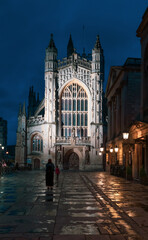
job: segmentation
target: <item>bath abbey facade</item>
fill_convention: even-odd
[[[55,164],[59,165],[61,169],[78,170],[98,170],[103,168],[103,158],[99,151],[100,148],[103,142],[104,126],[103,103],[104,96],[103,93],[104,69],[104,61],[103,50],[101,46],[99,37],[98,35],[96,41],[92,50],[92,54],[87,55],[83,52],[82,56],[75,51],[71,35],[67,47],[67,57],[61,60],[57,60],[57,49],[54,42],[52,33],[49,45],[46,50],[45,63],[45,73],[44,77],[45,83],[45,91],[43,100],[39,102],[39,98],[36,99],[33,88],[30,89],[29,96],[29,101],[27,114],[26,115],[25,105],[19,109],[18,119],[17,138],[15,153],[15,161],[19,163],[19,165],[30,165],[34,169],[44,168],[49,158],[51,158]]]

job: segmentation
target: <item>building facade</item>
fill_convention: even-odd
[[[142,179],[142,178],[147,176],[147,181],[145,177],[144,181],[148,183],[148,8],[147,8],[144,14],[141,22],[137,30],[137,36],[140,37],[141,41],[141,88],[141,100],[140,107],[141,105],[140,114],[140,121],[135,121],[131,127],[129,131],[129,140],[135,141],[134,142],[134,153],[135,153],[133,161],[133,178]]]
[[[129,143],[123,139],[123,133],[129,131],[129,127],[135,120],[140,118],[139,114],[140,110],[140,96],[141,74],[141,59],[133,58],[128,58],[123,66],[119,66],[111,67],[108,80],[106,91],[106,95],[108,106],[108,134],[107,138],[106,151],[107,170],[114,174],[120,174],[120,169],[124,170],[124,174],[122,171],[123,176],[129,166],[132,170],[132,163],[134,156],[134,146],[132,141]]]
[[[85,52],[81,57],[74,49],[72,38],[70,37],[67,48],[67,57],[61,61],[57,59],[57,49],[53,39],[53,35],[51,35],[50,43],[46,50],[45,63],[45,91],[44,98],[40,103],[38,97],[35,101],[34,108],[28,105],[28,116],[26,116],[25,105],[20,109],[18,117],[17,142],[16,145],[15,161],[21,165],[32,164],[32,168],[44,168],[49,158],[52,158],[54,163],[60,165],[61,168],[66,169],[93,170],[102,169],[102,157],[99,153],[99,148],[103,142],[104,120],[102,105],[103,107],[103,92],[104,70],[104,61],[103,50],[98,36],[91,55],[86,56]],[[33,96],[33,88],[30,91],[30,100]]]

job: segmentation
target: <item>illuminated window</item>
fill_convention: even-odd
[[[75,127],[75,136],[80,137],[82,137],[87,136],[88,120],[88,98],[87,94],[84,89],[80,85],[76,83],[72,83],[64,88],[64,89],[61,96],[61,107],[60,111],[61,115],[61,135],[66,137],[67,136],[71,136],[71,134],[73,126]]]
[[[33,137],[32,142],[32,150],[35,151],[43,152],[43,140],[40,135],[37,134]]]

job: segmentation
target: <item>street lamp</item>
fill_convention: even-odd
[[[117,146],[117,144],[114,149],[115,149],[115,159],[117,165],[118,163],[117,159],[117,155],[119,148]]]
[[[110,150],[111,154],[113,152],[113,148],[111,146]]]
[[[101,143],[100,152],[103,152],[104,150],[103,145]]]
[[[123,139],[126,140],[129,138],[129,133],[128,132],[124,132],[123,135]]]
[[[116,154],[117,153],[119,149],[116,145],[115,150]]]

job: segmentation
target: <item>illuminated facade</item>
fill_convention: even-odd
[[[140,96],[141,74],[141,59],[133,58],[128,58],[123,66],[117,66],[111,67],[110,71],[107,85],[106,90],[106,94],[108,106],[108,132],[106,148],[107,152],[107,170],[114,174],[119,174],[120,176],[121,170],[125,171],[121,174],[125,174],[126,169],[130,167],[132,169],[133,160],[135,155],[134,150],[134,141],[128,141],[123,139],[123,133],[129,131],[129,127],[136,119],[138,120],[140,109]],[[115,150],[116,146],[118,149],[117,153]]]
[[[140,113],[140,121],[135,121],[133,125],[131,127],[129,132],[130,138],[134,143],[134,152],[133,167],[132,172],[133,178],[139,179],[143,181],[148,184],[148,8],[147,8],[144,14],[141,22],[137,30],[137,36],[140,37],[141,43],[141,61],[142,59],[141,68],[141,97],[140,106],[141,104]],[[144,178],[144,180],[141,179]],[[146,178],[147,175],[147,180]]]
[[[35,101],[37,107],[33,111],[33,107],[28,106],[28,118],[26,117],[25,106],[20,111],[18,118],[17,143],[16,146],[16,161],[23,165],[24,164],[32,164],[32,168],[43,168],[49,158],[52,158],[54,163],[60,165],[61,168],[66,169],[93,170],[102,169],[102,157],[99,153],[99,148],[103,142],[104,123],[103,106],[103,92],[104,70],[104,59],[102,47],[98,36],[91,55],[86,56],[85,52],[81,57],[74,49],[71,35],[67,47],[67,57],[61,61],[57,59],[57,51],[52,34],[51,36],[50,43],[46,50],[45,63],[45,97],[41,102]],[[31,97],[31,92],[29,96]]]

